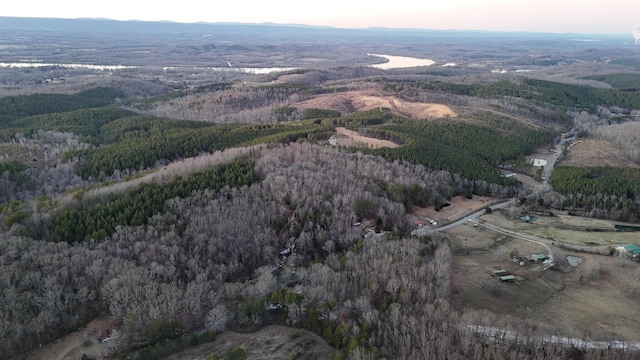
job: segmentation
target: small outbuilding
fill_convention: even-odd
[[[535,158],[531,160],[531,164],[535,167],[543,167],[547,165],[547,161],[548,160]]]
[[[507,271],[503,269],[492,269],[491,272],[492,276],[496,277],[502,281],[514,281],[516,280],[516,276]]]
[[[619,246],[616,248],[619,252],[623,253],[627,253],[633,256],[634,257],[640,256],[640,246],[633,244],[629,244],[627,245]]]
[[[534,263],[543,262],[549,259],[549,258],[547,255],[543,254],[533,254],[528,257],[529,261],[534,262]]]
[[[528,222],[533,222],[537,221],[537,217],[529,215],[525,215],[519,218],[522,220]]]

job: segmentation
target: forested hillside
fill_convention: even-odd
[[[501,165],[525,165],[525,156],[557,139],[559,132],[515,116],[481,102],[461,104],[461,116],[431,120],[406,118],[383,107],[346,114],[331,109],[295,107],[296,102],[322,92],[338,91],[344,84],[328,87],[293,84],[248,85],[217,82],[145,99],[126,99],[119,89],[99,88],[63,96],[33,95],[0,99],[6,106],[0,116],[0,270],[0,358],[19,357],[78,328],[99,316],[108,316],[117,324],[110,340],[100,349],[125,359],[153,359],[212,338],[225,329],[249,332],[270,323],[308,329],[320,335],[335,351],[335,359],[438,359],[567,358],[573,349],[538,337],[558,332],[551,324],[507,320],[484,311],[455,311],[449,306],[452,254],[450,238],[433,232],[426,236],[410,235],[416,227],[409,214],[417,207],[441,210],[455,197],[480,195],[494,201],[525,195],[521,182],[500,175]],[[465,86],[442,82],[411,82],[397,94],[416,101],[423,97],[446,98],[448,92],[481,97],[516,97],[513,114],[553,114],[553,121],[566,121],[569,108],[592,109],[593,103],[635,106],[636,96],[534,80]],[[610,168],[582,169],[559,167],[549,180],[556,190],[566,194],[565,206],[577,211],[589,201],[629,221],[640,219],[636,205],[639,175],[633,170]],[[398,147],[332,146],[327,141],[339,125],[377,139],[393,141]],[[212,165],[197,169],[188,159],[227,149],[247,147]],[[584,349],[585,358],[626,359],[630,353],[614,349]],[[527,336],[527,341],[487,334],[484,329],[491,326]],[[153,175],[178,164],[184,168],[167,177]],[[361,86],[389,86],[389,82],[376,81]]]
[[[400,124],[384,126],[371,131],[382,137],[400,138],[404,140],[405,145],[395,149],[380,149],[373,152],[391,160],[402,159],[434,169],[447,169],[470,179],[487,181],[505,185],[517,185],[516,181],[500,176],[496,169],[502,164],[521,160],[523,156],[540,146],[551,142],[556,135],[550,131],[530,128],[513,122],[498,119],[481,125],[473,125],[456,122],[437,122],[413,121]]]
[[[383,162],[379,158],[305,144],[290,144],[267,149],[256,161],[255,170],[263,180],[251,185],[196,192],[166,201],[166,207],[141,226],[118,226],[113,234],[98,242],[56,243],[3,234],[1,275],[6,286],[2,299],[2,352],[11,355],[56,337],[61,331],[77,327],[93,315],[106,311],[122,325],[108,349],[121,352],[133,346],[142,348],[146,357],[164,347],[152,346],[158,339],[159,323],[178,335],[199,328],[220,329],[231,316],[230,327],[252,328],[274,319],[290,326],[301,326],[321,334],[343,356],[432,358],[447,355],[456,358],[500,358],[502,353],[525,351],[522,343],[483,342],[473,328],[454,324],[495,325],[497,320],[485,314],[456,315],[447,305],[450,249],[445,240],[405,238],[404,206],[387,198],[379,181],[455,193],[469,184],[467,180],[445,172],[431,172],[412,164]],[[377,234],[363,240],[360,230],[352,227],[358,205],[364,200],[372,206],[369,221],[393,232],[388,235]],[[559,345],[537,345],[533,356],[566,351]],[[264,302],[283,305],[282,310],[266,310]],[[294,249],[294,255],[287,259],[278,254],[284,249]],[[278,273],[273,271],[280,262],[284,265]],[[620,354],[610,351],[607,356],[614,358]]]
[[[503,81],[487,85],[479,85],[459,84],[448,82],[431,82],[420,85],[425,89],[448,92],[465,95],[487,97],[516,97],[551,104],[566,109],[573,109],[595,111],[598,106],[608,107],[613,106],[629,109],[640,109],[640,93],[633,91],[624,91],[616,89],[603,89],[532,79],[524,79],[519,81]]]
[[[614,220],[637,222],[640,218],[640,207],[639,203],[640,191],[640,170],[636,168],[598,167],[583,168],[562,166],[555,169],[549,180],[555,190],[566,195],[565,206],[572,212],[600,218],[610,218]]]

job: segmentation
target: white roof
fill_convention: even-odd
[[[547,162],[548,161],[544,159],[540,159],[536,158],[532,160],[533,167],[534,166],[541,167],[546,166]]]

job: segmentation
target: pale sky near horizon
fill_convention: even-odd
[[[640,2],[636,0],[406,0],[394,0],[384,3],[377,1],[324,0],[320,1],[284,0],[246,0],[242,1],[208,0],[183,0],[174,2],[170,5],[163,1],[111,0],[98,7],[97,2],[72,0],[35,0],[31,1],[11,1],[1,7],[0,16],[77,18],[82,17],[124,20],[167,20],[179,22],[216,22],[271,23],[320,25],[347,28],[363,28],[376,26],[396,28],[449,29],[475,30],[589,33],[617,34],[630,33],[635,25],[640,24]]]

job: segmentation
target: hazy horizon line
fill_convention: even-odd
[[[375,26],[363,27],[355,27],[351,28],[328,25],[324,25],[297,23],[259,22],[220,21],[216,22],[204,21],[186,22],[188,21],[164,20],[132,19],[119,19],[103,17],[66,17],[32,16],[0,16],[0,18],[27,19],[71,20],[88,20],[103,21],[126,22],[161,23],[188,25],[257,25],[312,28],[323,29],[346,30],[374,30],[397,31],[407,31],[462,32],[479,32],[490,33],[537,34],[570,35],[588,35],[611,36],[628,36],[629,32],[602,33],[568,32],[546,31],[514,30],[493,30],[469,28],[465,29],[450,28],[446,29],[442,28],[426,28],[404,27]]]

